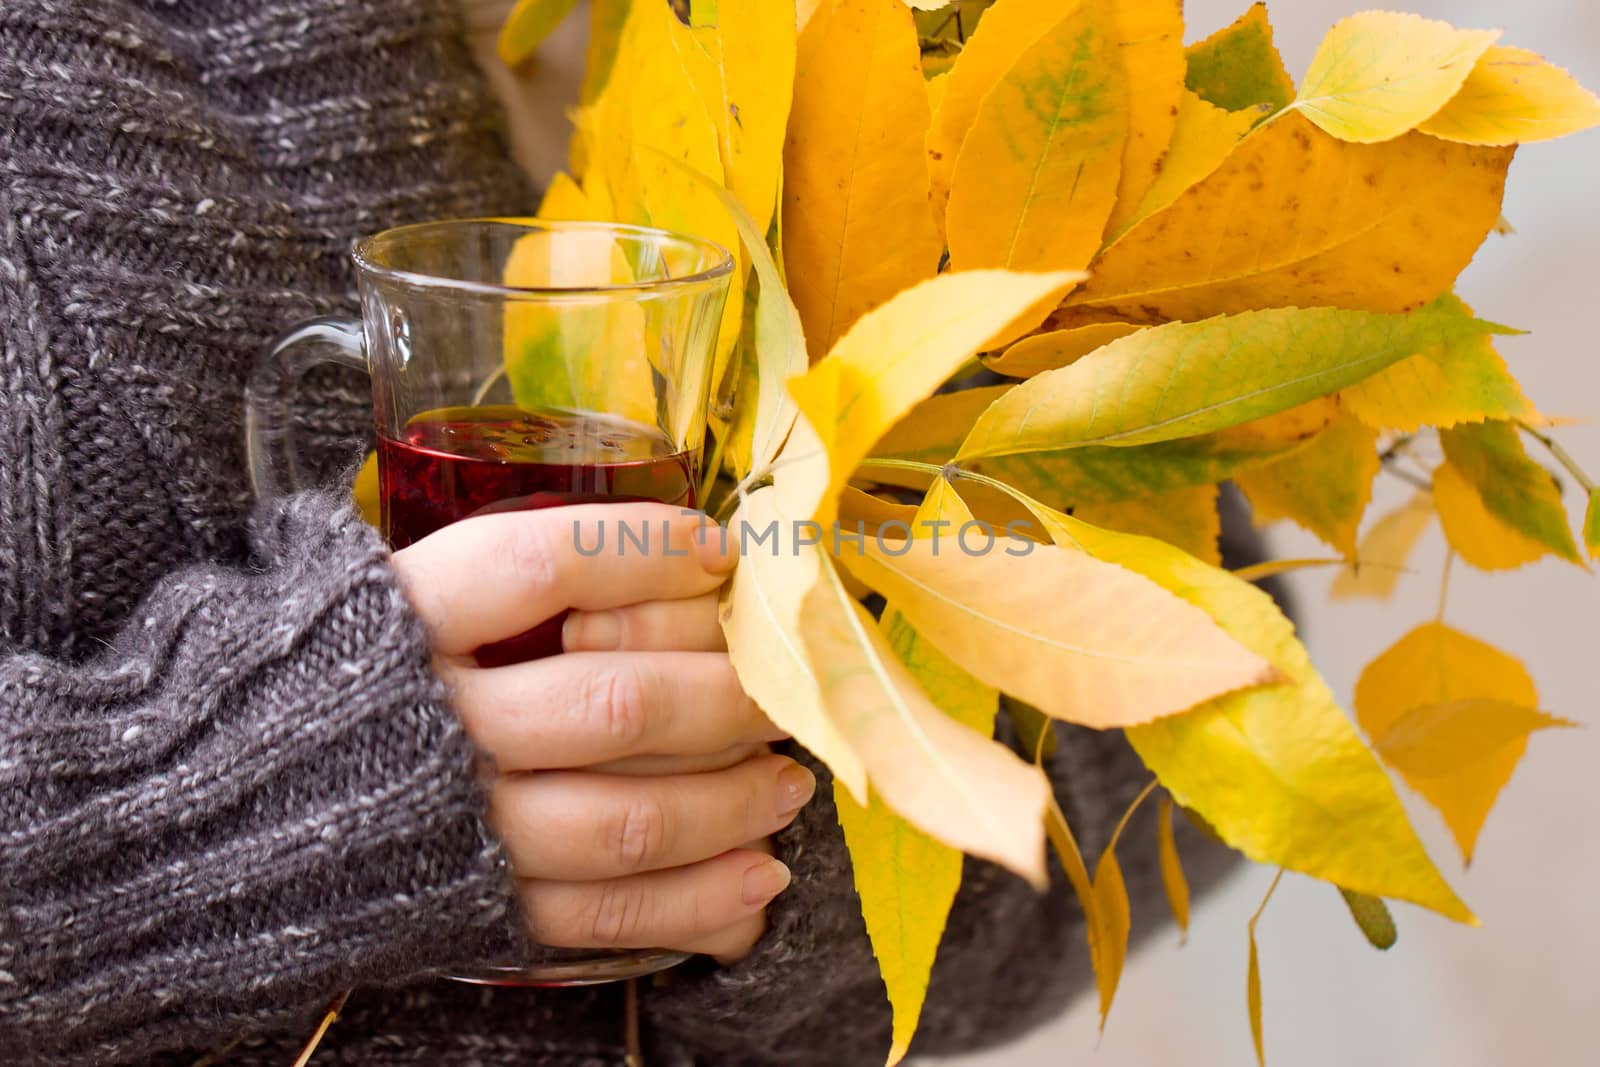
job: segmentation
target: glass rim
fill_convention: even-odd
[[[652,293],[706,285],[730,275],[736,266],[732,252],[717,242],[657,228],[601,221],[557,220],[505,216],[433,220],[391,228],[354,241],[351,257],[364,275],[417,288],[451,290],[475,295],[502,297],[577,298]],[[402,239],[432,230],[441,231],[483,228],[496,225],[519,229],[530,233],[599,232],[696,249],[712,264],[689,275],[634,282],[579,286],[513,286],[411,271],[379,264],[373,257],[381,242]]]

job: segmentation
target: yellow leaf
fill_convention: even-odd
[[[1265,1063],[1263,1035],[1261,983],[1259,957],[1256,938],[1256,927],[1279,883],[1284,872],[1280,869],[1267,891],[1260,905],[1247,924],[1247,933],[1249,947],[1247,977],[1247,1008],[1253,1043],[1258,1064],[1263,1067]]]
[[[1600,559],[1600,488],[1591,491],[1587,507],[1583,534],[1586,547],[1591,558]]]
[[[1266,416],[1324,396],[1409,356],[1459,336],[1483,333],[1492,328],[1448,305],[1436,304],[1409,315],[1394,316],[1334,309],[1276,309],[1151,328],[1115,341],[1069,366],[1037,375],[1006,393],[981,416],[957,457],[968,458],[1092,445],[1128,446],[1208,433]]]
[[[1235,689],[1274,682],[1276,675],[1266,661],[1223,635],[1205,614],[1142,577],[1072,549],[996,538],[994,545],[975,532],[964,537],[922,538],[896,543],[865,542],[861,551],[841,552],[841,559],[858,577],[893,603],[923,635],[968,672],[1060,719],[1102,729],[1152,721]]]
[[[1336,25],[1323,40],[1293,104],[1328,133],[1347,141],[1369,143],[1385,141],[1401,136],[1437,113],[1459,92],[1478,61],[1500,36],[1498,31],[1458,30],[1448,24],[1402,13],[1370,11],[1348,17]]]
[[[1411,553],[1435,515],[1433,497],[1426,491],[1418,491],[1406,504],[1382,516],[1358,543],[1355,560],[1336,576],[1330,588],[1330,597],[1337,600],[1364,597],[1386,600],[1391,596],[1401,574],[1405,572]]]
[[[580,102],[587,106],[599,97],[608,83],[632,0],[586,0],[589,11],[589,31],[583,80],[580,90]],[[574,172],[581,176],[584,168],[575,166]]]
[[[1104,345],[1138,331],[1142,327],[1129,323],[1095,323],[1069,329],[1032,334],[1018,341],[996,357],[985,360],[985,366],[997,373],[1018,378],[1025,378],[1070,364]]]
[[[984,410],[1012,386],[999,385],[938,393],[917,404],[888,431],[871,451],[874,456],[902,458],[942,465],[953,458],[961,442]]]
[[[1263,107],[1270,113],[1288,106],[1294,97],[1295,88],[1276,49],[1265,3],[1257,2],[1237,21],[1187,49],[1187,86],[1204,100],[1228,111],[1243,111]]]
[[[1049,790],[1043,778],[1004,746],[959,723],[935,706],[895,655],[867,611],[845,593],[830,562],[824,560],[821,578],[805,599],[800,622],[809,658],[819,676],[827,711],[866,763],[870,783],[887,805],[911,823],[942,842],[1003,865],[1042,888],[1045,884],[1043,816]]]
[[[1115,0],[1112,9],[1116,33],[1117,53],[1128,90],[1128,130],[1114,208],[1107,229],[1118,232],[1132,219],[1156,180],[1159,165],[1168,156],[1186,93],[1184,82],[1186,70],[1182,0]]]
[[[1503,522],[1488,510],[1478,492],[1457,468],[1446,461],[1434,471],[1432,482],[1433,500],[1447,540],[1453,550],[1472,566],[1488,571],[1515,569],[1542,557],[1546,552],[1544,547]]]
[[[1414,433],[1423,425],[1445,428],[1464,422],[1532,417],[1533,409],[1487,335],[1461,337],[1396,364],[1342,391],[1341,400],[1353,414],[1376,429]],[[1440,302],[1458,304],[1466,314],[1473,310],[1450,294]]]
[[[1339,887],[1341,896],[1362,933],[1374,947],[1386,951],[1397,942],[1397,930],[1391,914],[1382,899],[1365,894],[1356,893]]]
[[[1113,220],[1110,230],[1114,240],[1138,223],[1171,205],[1186,191],[1213,174],[1260,118],[1260,114],[1253,110],[1231,112],[1214,106],[1192,92],[1184,91],[1170,147],[1160,162],[1153,181],[1136,206]]]
[[[1189,889],[1182,867],[1172,826],[1173,804],[1170,796],[1164,795],[1160,799],[1157,817],[1159,860],[1164,890],[1170,909],[1179,928],[1181,940],[1186,940],[1189,921]]]
[[[948,84],[948,73],[943,73],[927,79],[925,83],[930,109],[930,116],[938,111]]]
[[[833,518],[834,499],[872,447],[914,404],[933,393],[956,369],[997,334],[1011,332],[1019,322],[1031,326],[1044,317],[1050,300],[1083,275],[1075,272],[1020,274],[1001,270],[946,273],[895,295],[888,303],[862,316],[828,354],[802,378],[791,380],[790,387],[805,417],[797,426],[798,442],[792,441],[793,458],[780,470],[779,487],[792,514],[809,514],[826,528]]]
[[[1486,510],[1500,522],[1554,554],[1581,567],[1583,562],[1572,536],[1558,481],[1543,467],[1527,456],[1514,424],[1504,421],[1488,421],[1477,424],[1468,424],[1440,431],[1440,441],[1449,464],[1475,489]]]
[[[1357,556],[1357,532],[1371,495],[1373,484],[1381,466],[1376,432],[1352,416],[1344,415],[1320,433],[1306,447],[1281,460],[1236,475],[1234,480],[1251,504],[1256,521],[1263,523],[1287,517],[1349,557]]]
[[[740,538],[741,560],[724,592],[720,619],[731,661],[744,688],[768,717],[829,767],[838,782],[863,803],[867,800],[867,770],[861,755],[824,707],[820,685],[805,648],[799,624],[805,595],[818,583],[824,558],[816,545],[803,545],[795,523],[778,508],[774,489],[762,488],[747,496],[730,524],[729,537]]]
[[[1291,111],[1255,129],[1208,177],[1126,233],[1099,257],[1090,282],[1070,297],[1070,304],[1106,308],[1136,321],[1166,318],[1195,321],[1216,314],[1279,306],[1330,306],[1396,313],[1418,307],[1449,289],[1498,219],[1506,172],[1514,149],[1464,147],[1416,133],[1376,147],[1351,144],[1330,137]]]
[[[902,0],[841,0],[835,7],[820,7],[800,39],[793,108],[784,155],[783,212],[784,254],[788,281],[815,359],[826,353],[857,319],[904,289],[936,273],[943,248],[927,204],[928,186],[923,144],[930,119],[912,16]]]
[[[1381,757],[1444,816],[1466,861],[1470,863],[1476,838],[1495,800],[1525,752],[1528,734],[1537,729],[1570,724],[1537,711],[1538,698],[1534,683],[1518,659],[1437,621],[1416,628],[1367,666],[1357,683],[1354,703],[1358,719]]]
[[[1098,920],[1094,928],[1098,951],[1093,951],[1100,1010],[1100,1029],[1103,1030],[1125,964],[1131,923],[1130,907],[1123,873],[1114,852],[1114,841],[1103,852],[1096,866],[1092,885]]]
[[[508,65],[516,65],[531,56],[542,42],[567,16],[575,6],[577,0],[519,0],[503,25],[498,40],[499,57]]]
[[[599,220],[603,217],[594,207],[579,184],[564,172],[558,172],[552,179],[541,200],[537,217],[544,220]]]
[[[1127,730],[1128,740],[1180,805],[1198,812],[1223,840],[1257,862],[1284,866],[1358,891],[1411,901],[1462,922],[1476,922],[1435,869],[1411,828],[1391,784],[1311,664],[1290,623],[1267,594],[1162,542],[1098,529],[1032,501],[1028,505],[1058,544],[1075,545],[1103,560],[1139,572],[1210,614],[1224,630],[1273,663],[1290,684],[1239,691],[1185,713]]]
[[[381,493],[379,479],[378,461],[376,453],[368,453],[355,478],[352,491],[355,505],[364,520],[370,525],[381,528]]]
[[[1494,46],[1481,56],[1459,93],[1419,128],[1432,135],[1464,143],[1494,145],[1536,142],[1565,136],[1600,124],[1600,101],[1566,71],[1523,49]]]
[[[1082,2],[1075,0],[1007,0],[990,8],[963,48],[948,75],[938,110],[934,114],[926,139],[931,196],[936,219],[943,220],[950,195],[951,181],[962,145],[977,118],[981,104],[1003,76],[1043,34]]]
[[[1128,86],[1118,59],[1118,33],[1107,4],[1077,5],[1023,52],[983,99],[952,172],[946,223],[951,264],[957,268],[1082,269],[1099,249],[1116,196],[1129,127]]]
[[[1303,558],[1270,560],[1234,569],[1230,571],[1236,578],[1253,583],[1259,583],[1269,578],[1298,571],[1346,564],[1343,558]]]
[[[1075,516],[1090,524],[1121,532],[1159,538],[1214,566],[1220,566],[1220,518],[1217,508],[1218,489],[1214,484],[1189,488],[1149,497],[1117,502],[1080,505],[1074,511]]]
[[[764,237],[774,215],[796,68],[796,20],[785,4],[762,0],[696,0],[690,4],[690,38],[701,54],[699,60],[688,65],[716,128],[727,188],[742,202]]]

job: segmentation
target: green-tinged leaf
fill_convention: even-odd
[[[1423,424],[1441,428],[1488,419],[1515,419],[1531,417],[1534,410],[1487,335],[1469,335],[1452,339],[1444,344],[1404,360],[1342,391],[1341,399],[1350,412],[1375,429],[1415,433]],[[1470,315],[1473,311],[1450,294],[1439,302],[1459,304],[1463,312]]]
[[[1589,555],[1600,561],[1600,487],[1590,492],[1583,530],[1584,541]]]
[[[1332,309],[1277,309],[1155,327],[1111,343],[1068,367],[1038,375],[1014,388],[983,414],[958,455],[969,458],[1092,445],[1127,446],[1209,433],[1278,412],[1336,391],[1409,356],[1463,336],[1483,334],[1495,329],[1446,304],[1435,304],[1408,315],[1388,315]]]
[[[1221,566],[1219,538],[1221,532],[1217,485],[1204,485],[1126,501],[1081,504],[1072,513],[1084,521],[1103,528],[1161,539],[1214,566]]]
[[[1458,468],[1446,460],[1434,470],[1431,485],[1433,503],[1447,541],[1452,550],[1471,566],[1487,571],[1511,570],[1538,560],[1547,554],[1547,548],[1506,523],[1489,511],[1478,491]]]
[[[1142,577],[1071,548],[998,541],[985,552],[921,538],[891,545],[867,542],[862,552],[842,553],[843,562],[866,584],[884,595],[932,642],[974,676],[1015,695],[1057,718],[1097,728],[1123,727],[1169,715],[1231,690],[1271,682],[1276,675],[1263,659],[1224,635],[1203,612]]]
[[[1174,806],[1170,796],[1163,794],[1160,800],[1157,814],[1159,861],[1164,891],[1170,909],[1180,932],[1180,941],[1186,941],[1189,922],[1190,893],[1177,848],[1172,822]]]
[[[497,45],[500,58],[509,65],[517,65],[532,55],[547,36],[563,21],[576,5],[576,0],[519,0],[502,26]]]
[[[584,77],[580,92],[580,102],[586,106],[600,96],[608,82],[620,43],[623,28],[627,20],[632,0],[586,0],[589,11],[589,38],[587,47]]]
[[[1379,950],[1388,950],[1397,942],[1397,931],[1393,918],[1382,898],[1339,888],[1340,893],[1352,917],[1369,943]]]
[[[1273,112],[1288,106],[1295,94],[1295,88],[1276,49],[1265,3],[1256,3],[1234,23],[1189,48],[1187,52],[1187,87],[1213,105],[1232,111],[1242,111],[1266,104]]]
[[[1448,24],[1405,13],[1370,11],[1350,16],[1333,27],[1321,43],[1293,105],[1329,133],[1344,140],[1365,143],[1387,141],[1407,133],[1438,112],[1460,90],[1479,59],[1499,38],[1499,31],[1460,30]]]
[[[1388,779],[1314,669],[1291,624],[1267,594],[1160,541],[1102,531],[1032,501],[1029,506],[1054,539],[1143,574],[1211,614],[1223,628],[1275,664],[1290,683],[1236,692],[1186,713],[1127,730],[1128,740],[1178,804],[1195,811],[1230,845],[1258,862],[1284,866],[1355,890],[1418,903],[1459,921],[1477,922],[1438,873],[1417,838]]]
[[[1558,485],[1550,473],[1527,456],[1513,423],[1498,420],[1441,430],[1440,438],[1447,459],[1479,495],[1485,508],[1502,523],[1562,558],[1582,566]]]
[[[1017,736],[1019,745],[1025,754],[1032,754],[1040,760],[1049,759],[1057,750],[1057,737],[1052,719],[1037,708],[1013,697],[1002,696],[1001,705],[1008,717]]]
[[[1239,474],[1234,479],[1249,501],[1258,523],[1289,518],[1348,557],[1356,557],[1358,529],[1371,497],[1373,483],[1381,467],[1376,431],[1348,414],[1337,419],[1306,446],[1286,458]]]

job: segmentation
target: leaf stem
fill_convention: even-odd
[[[1141,791],[1130,804],[1123,814],[1106,846],[1106,851],[1110,852],[1114,850],[1123,831],[1133,815],[1140,806],[1154,791],[1159,783],[1158,778],[1152,777]]]
[[[1442,623],[1445,613],[1447,598],[1453,566],[1456,555],[1454,549],[1448,549],[1442,573],[1436,617],[1436,622]]]
[[[1287,868],[1280,867],[1277,872],[1266,893],[1249,921],[1248,925],[1252,935],[1257,924],[1274,894]]]
[[[315,1052],[329,1028],[342,1010],[351,994],[351,990],[345,990],[336,996],[330,1003],[319,1025],[310,1037],[293,1063],[293,1067],[305,1067]]]
[[[1590,478],[1561,444],[1552,437],[1536,429],[1525,421],[1519,419],[1516,424],[1526,433],[1545,447],[1550,453],[1572,476],[1582,488],[1586,495],[1593,495],[1597,488],[1595,481]]]

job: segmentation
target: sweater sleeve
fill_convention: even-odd
[[[411,613],[378,539],[344,503],[308,493],[260,511],[251,529],[251,563],[243,568],[191,565],[157,586],[104,651],[88,662],[69,664],[30,654],[0,656],[0,1061],[38,1063],[144,1061],[162,1049],[218,1046],[241,1032],[305,1024],[340,989],[526,950],[511,878],[485,823],[473,748],[442,698],[420,622]]]

